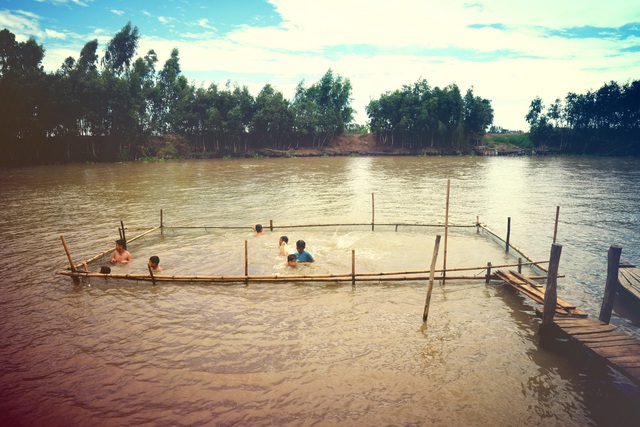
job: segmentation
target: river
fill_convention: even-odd
[[[445,223],[447,179],[450,183],[449,224],[470,225],[478,219],[503,237],[511,218],[510,242],[538,261],[549,259],[557,205],[560,209],[557,242],[563,245],[557,294],[597,318],[606,277],[607,250],[612,243],[623,246],[622,260],[640,263],[640,159],[571,157],[322,157],[281,159],[242,159],[145,163],[62,165],[0,170],[0,271],[3,279],[0,294],[0,425],[61,426],[358,425],[526,426],[549,425],[640,425],[638,388],[613,371],[574,356],[539,348],[534,304],[497,282],[466,280],[435,283],[427,328],[421,328],[426,291],[425,281],[310,284],[280,283],[248,285],[150,284],[93,278],[77,284],[56,273],[69,265],[60,238],[63,234],[75,263],[112,247],[122,220],[131,238],[138,228],[159,226],[161,209],[165,226],[243,226],[239,229],[173,229],[151,234],[129,245],[135,260],[129,266],[115,266],[114,272],[144,273],[149,255],[158,255],[167,275],[244,274],[244,241],[248,246],[250,274],[288,274],[277,252],[278,237],[285,233],[293,240],[304,239],[317,262],[299,270],[311,273],[349,272],[353,250],[358,271],[429,269],[435,237],[443,228],[385,227],[382,223]],[[446,262],[449,268],[513,262],[488,236],[472,228],[450,229]],[[626,304],[617,303],[611,323],[638,337],[638,318]],[[277,228],[281,225],[370,223],[375,214],[376,231],[368,227]],[[272,221],[277,229],[255,238],[250,225]],[[108,260],[90,263],[95,272]]]

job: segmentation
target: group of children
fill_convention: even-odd
[[[306,250],[306,243],[303,239],[296,242],[296,249],[294,250],[288,245],[289,239],[284,235],[279,238],[279,255],[287,257],[286,262],[289,267],[295,267],[299,264],[308,265],[315,261],[313,256]],[[126,242],[123,238],[115,241],[115,249],[110,260],[111,264],[128,264],[133,258],[131,254],[126,248]],[[154,272],[161,272],[163,268],[159,266],[160,261],[159,257],[154,255],[149,258],[148,265],[149,269]],[[256,224],[253,228],[255,232],[255,236],[259,236],[265,234],[261,224]],[[100,270],[100,274],[111,274],[111,268],[107,266],[102,266]],[[83,261],[83,265],[86,272],[89,272],[87,263]]]
[[[314,258],[309,252],[305,250],[306,246],[306,242],[303,240],[298,240],[296,243],[296,248],[294,251],[288,243],[289,239],[284,235],[279,238],[279,256],[286,256],[286,262],[289,267],[295,267],[299,264],[308,265],[316,260]],[[261,224],[256,224],[253,228],[255,232],[255,236],[260,236],[265,233]]]
[[[115,241],[115,249],[110,260],[110,264],[128,264],[133,258],[130,252],[126,248],[126,241],[123,239],[119,239]],[[161,272],[163,268],[159,266],[160,261],[159,257],[154,255],[149,258],[148,267],[152,272]],[[111,274],[111,268],[107,266],[102,266],[100,269],[100,274]],[[82,262],[85,272],[89,272],[87,262]]]

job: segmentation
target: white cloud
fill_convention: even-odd
[[[54,30],[49,29],[45,29],[45,34],[47,38],[60,39],[65,39],[67,38],[67,34],[59,32]]]
[[[125,12],[121,10],[111,9],[110,12],[114,14],[119,16],[123,16],[125,13]]]

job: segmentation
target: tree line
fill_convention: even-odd
[[[32,38],[24,42],[17,42],[14,34],[4,28],[0,33],[0,92],[3,101],[0,105],[0,162],[10,165],[74,161],[105,161],[134,159],[146,156],[195,154],[212,152],[224,154],[263,148],[278,150],[308,146],[321,147],[345,131],[352,120],[354,111],[351,107],[351,82],[329,69],[317,83],[306,86],[303,81],[297,85],[293,99],[289,100],[267,83],[254,98],[245,86],[212,84],[207,87],[199,87],[189,82],[181,72],[178,49],[173,49],[169,59],[159,69],[157,54],[151,49],[143,56],[135,58],[139,37],[139,29],[127,23],[108,43],[100,60],[97,39],[86,43],[77,58],[68,57],[55,73],[45,73],[41,64],[46,50]]]
[[[545,148],[559,152],[577,154],[622,155],[640,155],[640,79],[622,84],[612,81],[593,91],[588,91],[584,94],[568,93],[564,99],[557,99],[547,107],[539,96],[531,102],[526,118],[530,126],[530,137],[538,148]]]
[[[472,88],[468,89],[464,97],[455,83],[442,88],[431,87],[425,79],[419,79],[415,84],[403,85],[401,89],[383,94],[379,99],[371,101],[366,108],[370,123],[371,131],[377,135],[381,143],[409,148],[437,148],[452,152],[467,152],[471,147],[482,144],[482,138],[493,121],[493,109],[490,101],[474,95]]]

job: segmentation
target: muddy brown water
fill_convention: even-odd
[[[616,373],[591,361],[539,348],[534,304],[499,284],[479,280],[453,281],[435,285],[427,329],[421,328],[426,289],[425,281],[315,284],[285,283],[248,285],[151,284],[94,279],[77,284],[55,273],[68,265],[59,236],[64,234],[75,262],[112,247],[121,219],[133,237],[135,228],[157,226],[162,208],[165,226],[238,225],[244,229],[168,230],[131,243],[134,262],[113,272],[145,272],[148,256],[159,255],[166,274],[244,274],[244,240],[248,241],[250,274],[289,274],[276,250],[279,235],[305,240],[317,263],[300,271],[322,273],[351,271],[351,251],[355,249],[357,271],[428,269],[438,228],[345,226],[275,230],[255,239],[249,227],[253,224],[371,223],[374,192],[376,223],[444,223],[447,179],[451,180],[450,223],[470,225],[479,220],[503,236],[511,217],[511,242],[537,260],[548,259],[557,205],[561,207],[557,241],[563,245],[558,295],[597,317],[606,275],[606,251],[612,243],[623,245],[623,259],[639,263],[640,160],[616,158],[347,157],[192,161],[134,164],[48,166],[0,171],[0,269],[3,278],[0,293],[0,425],[66,426],[174,425],[505,425],[638,425],[639,390]],[[449,232],[447,267],[511,263],[515,258],[473,227]],[[612,322],[636,336],[638,321],[632,308],[617,304]],[[106,259],[91,264],[96,271]]]

